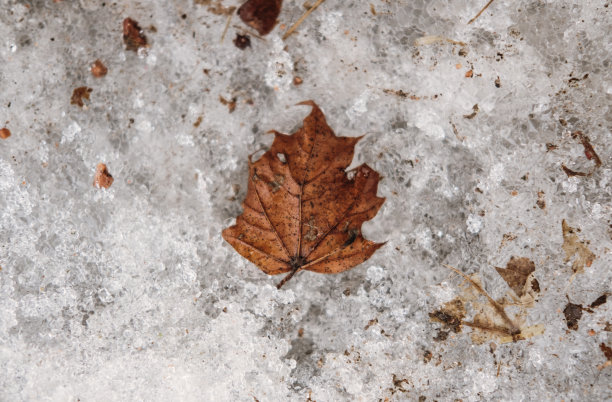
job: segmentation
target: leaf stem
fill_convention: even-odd
[[[297,266],[290,271],[288,275],[283,278],[277,285],[277,289],[279,289],[288,281],[298,272],[301,267]]]
[[[325,0],[318,0],[315,4],[304,13],[293,26],[291,26],[287,32],[286,32],[282,38],[284,40],[292,34],[295,30],[306,18],[311,13]]]

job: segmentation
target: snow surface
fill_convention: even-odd
[[[222,41],[228,17],[209,11],[216,2],[182,0],[105,2],[94,0],[23,1],[0,0],[0,126],[9,128],[13,136],[0,141],[0,400],[72,401],[211,401],[466,400],[603,400],[612,398],[612,370],[599,346],[610,345],[611,302],[583,314],[577,331],[568,330],[562,311],[568,300],[585,306],[612,288],[611,182],[612,10],[609,1],[496,0],[473,24],[467,24],[487,1],[327,0],[285,41],[281,36],[304,11],[303,2],[286,0],[276,29],[264,38],[251,37],[252,47],[240,51],[231,41],[246,28],[235,14]],[[247,156],[271,144],[270,128],[291,133],[310,110],[294,104],[309,98],[319,103],[335,133],[351,136],[367,134],[358,147],[354,163],[366,162],[384,176],[378,194],[388,199],[377,217],[363,227],[367,238],[388,243],[365,263],[339,276],[301,272],[278,292],[278,277],[268,277],[223,242],[221,232],[240,213],[247,182]],[[485,288],[497,299],[509,291],[494,267],[504,267],[512,255],[534,260],[541,293],[524,318],[525,325],[543,324],[545,333],[515,343],[473,343],[469,327],[443,341],[434,341],[439,326],[428,315],[460,292],[461,281],[442,262],[479,275]],[[597,258],[575,276],[564,252],[561,222],[564,218]],[[123,49],[121,22],[128,16],[141,23],[151,47],[137,53]],[[96,164],[105,163],[116,180],[108,190],[92,187]],[[603,163],[597,169],[573,131],[585,133]],[[93,88],[85,109],[69,103],[74,87]],[[94,78],[88,68],[98,58],[109,68],[106,77]],[[560,165],[593,175],[568,177]],[[237,101],[232,114],[219,98]],[[238,0],[222,0],[225,7],[240,5]],[[540,191],[546,207],[535,205]]]

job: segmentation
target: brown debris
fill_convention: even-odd
[[[237,32],[236,37],[233,41],[234,45],[238,48],[242,50],[246,49],[247,47],[251,47],[251,41],[249,36],[247,35],[242,35],[238,33]]]
[[[526,257],[521,257],[519,258],[512,256],[506,266],[506,268],[495,267],[496,271],[501,275],[508,285],[515,293],[518,297],[522,297],[525,293],[524,289],[527,279],[535,270],[535,263]]]
[[[503,234],[501,243],[500,244],[500,249],[505,246],[508,242],[513,241],[517,239],[517,235],[516,235],[512,233],[507,233]]]
[[[584,153],[588,160],[594,160],[596,169],[602,165],[601,160],[595,151],[592,145],[591,145],[589,137],[580,131],[576,131],[572,133],[572,138],[579,138],[584,148]]]
[[[259,35],[266,35],[273,29],[276,24],[276,21],[280,13],[282,5],[282,0],[247,0],[238,10],[238,14],[243,22],[258,31]]]
[[[235,110],[237,98],[235,97],[234,97],[230,100],[225,99],[224,97],[220,95],[219,97],[219,101],[224,105],[228,106],[229,113],[231,113]]]
[[[137,52],[139,48],[146,47],[148,43],[143,31],[139,25],[136,21],[130,18],[125,18],[123,21],[123,41],[126,46],[126,50],[131,51]]]
[[[218,15],[231,16],[237,8],[233,6],[228,7],[224,7],[221,0],[218,0],[213,3],[209,0],[204,3],[198,3],[200,4],[209,5],[208,9],[207,10],[212,13],[216,15]]]
[[[501,86],[501,80],[499,76],[497,76],[496,80],[495,78],[494,84],[496,88],[500,88]]]
[[[11,133],[9,129],[5,127],[1,129],[0,130],[0,138],[2,139],[6,139],[10,137],[11,135]]]
[[[472,113],[468,115],[464,115],[463,117],[467,119],[472,119],[478,114],[479,110],[478,104],[475,104],[472,108],[473,112]]]
[[[410,99],[416,101],[423,99],[424,100],[429,100],[427,99],[435,100],[442,96],[442,94],[435,94],[431,96],[416,96],[418,95],[408,93],[400,89],[400,90],[387,89],[383,89],[383,92],[387,94],[394,95],[395,95],[403,99]]]
[[[552,151],[558,149],[558,146],[556,144],[550,143],[546,143],[546,150],[547,152]]]
[[[563,163],[561,167],[568,177],[579,176],[591,176],[597,168],[602,167],[602,162],[598,155],[595,151],[590,141],[589,137],[580,131],[576,131],[572,133],[572,138],[579,139],[584,148],[584,152],[587,159],[594,161],[595,165],[591,171],[587,172],[580,172],[573,170],[569,168]]]
[[[308,101],[299,104],[311,106],[313,111],[304,119],[304,125],[290,136],[272,130],[275,137],[272,147],[256,161],[249,160],[249,179],[243,214],[236,219],[236,224],[222,231],[223,238],[239,253],[269,275],[288,274],[277,286],[279,288],[298,272],[304,270],[327,274],[338,273],[348,270],[368,259],[384,243],[377,243],[364,239],[360,230],[362,223],[373,218],[385,200],[376,196],[380,175],[364,163],[351,171],[355,174],[350,180],[345,170],[353,160],[354,148],[361,137],[338,137],[328,125],[322,112],[314,102]],[[271,182],[279,183],[277,176],[283,176],[283,183],[276,192],[269,186]],[[312,227],[317,227],[318,235],[306,238]]]
[[[564,164],[561,165],[563,171],[565,172],[568,177],[579,176],[587,176],[587,173],[586,173],[575,171],[569,168]]]
[[[293,84],[296,86],[298,86],[302,84],[303,83],[303,79],[301,77],[297,76],[295,76],[293,80]]]
[[[578,323],[581,318],[583,313],[583,309],[581,305],[575,304],[568,302],[566,306],[563,311],[567,323],[567,327],[572,330],[578,330]]]
[[[370,320],[369,321],[364,328],[364,330],[367,330],[372,326],[378,323],[378,319],[376,318]]]
[[[431,313],[428,314],[432,321],[436,321],[444,324],[443,327],[438,330],[438,333],[433,340],[440,341],[446,340],[450,331],[457,333],[461,332],[463,318],[465,318],[466,312],[464,304],[462,300],[458,298],[456,298],[444,304],[442,308]]]
[[[102,77],[106,75],[108,71],[107,67],[98,59],[92,63],[91,68],[91,72],[94,77],[98,78]]]
[[[600,306],[606,303],[607,301],[607,295],[605,294],[599,297],[588,306],[591,308],[595,308]]]
[[[537,196],[538,194],[538,200],[537,198],[536,205],[541,209],[545,209],[546,207],[546,203],[544,197],[545,194],[544,191],[538,191]]]
[[[84,100],[88,100],[90,99],[90,95],[92,91],[92,88],[90,88],[83,86],[84,87],[79,87],[74,89],[71,97],[71,102],[69,102],[73,105],[76,105],[82,108],[85,106]]]
[[[392,394],[393,394],[398,391],[399,391],[403,393],[408,392],[408,390],[404,388],[404,384],[409,385],[410,385],[410,383],[408,379],[399,379],[396,374],[393,374],[393,384],[394,388],[392,390],[391,388]]]
[[[603,352],[605,356],[608,361],[612,360],[612,348],[609,347],[603,343],[601,343],[600,346],[601,351]]]
[[[473,76],[473,70],[468,70],[465,74],[465,78],[472,78]]]
[[[578,230],[569,226],[565,220],[562,220],[563,243],[562,247],[566,255],[564,262],[568,262],[573,257],[575,257],[572,267],[573,273],[580,273],[584,272],[584,267],[590,267],[597,255],[593,254],[586,245],[587,243],[579,239],[576,233]]]
[[[114,180],[113,176],[108,172],[107,167],[104,163],[99,163],[96,168],[95,176],[94,177],[93,186],[99,188],[109,188],[112,184]]]

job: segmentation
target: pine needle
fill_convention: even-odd
[[[478,14],[467,23],[468,25],[472,23],[478,18],[479,18],[482,13],[491,5],[494,0],[490,0],[478,13]]]
[[[311,13],[321,4],[326,0],[318,0],[315,4],[304,13],[293,26],[291,26],[287,32],[286,32],[282,38],[284,40],[288,38],[297,28],[308,16]]]
[[[230,25],[231,20],[233,15],[233,12],[229,14],[224,30],[220,40],[220,43],[222,43],[225,37],[227,32]]]

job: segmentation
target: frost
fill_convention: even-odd
[[[76,135],[81,132],[81,128],[78,123],[74,122],[72,122],[63,130],[62,135],[61,143],[68,143],[72,142],[75,138]]]
[[[471,214],[470,214],[466,222],[468,232],[474,234],[476,234],[480,232],[483,226],[483,221],[481,217],[477,215]]]

